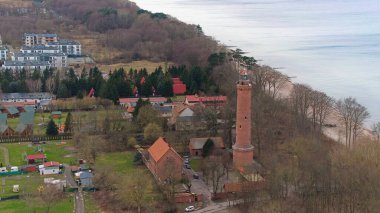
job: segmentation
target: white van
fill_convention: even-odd
[[[17,166],[13,166],[12,168],[11,166],[11,172],[15,172],[19,171]]]
[[[1,167],[0,169],[0,173],[4,173],[8,172],[6,168],[7,167]]]

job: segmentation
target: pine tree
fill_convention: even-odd
[[[48,124],[47,127],[46,131],[46,135],[52,136],[57,135],[58,135],[58,130],[57,126],[53,120],[54,119],[51,119]]]
[[[65,123],[64,132],[67,133],[71,132],[73,127],[72,126],[72,116],[71,112],[69,112],[66,118]]]

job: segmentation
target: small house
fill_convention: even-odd
[[[46,156],[43,154],[38,154],[34,155],[28,155],[26,158],[27,163],[29,164],[33,164],[42,163],[46,161]]]
[[[190,154],[193,156],[202,156],[203,154],[203,147],[208,139],[210,139],[213,141],[214,145],[214,149],[224,149],[225,147],[223,140],[221,137],[213,137],[207,138],[192,138],[190,139],[189,148]]]
[[[7,123],[7,115],[4,113],[0,113],[0,135],[3,136],[10,136],[14,135],[15,131],[8,126]]]
[[[60,111],[53,111],[51,114],[51,118],[56,119],[60,119],[62,116],[62,112]]]
[[[50,161],[45,163],[39,167],[40,175],[44,175],[59,174],[60,172],[60,164],[58,162]]]
[[[18,114],[20,113],[18,109],[16,108],[18,107],[10,106],[12,107],[7,107],[6,109],[6,113],[7,113],[9,118],[14,118],[20,115]]]
[[[82,186],[83,187],[92,187],[93,185],[93,176],[94,176],[90,169],[89,171],[82,171],[75,173],[75,177],[77,180],[78,184]]]

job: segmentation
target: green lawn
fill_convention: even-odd
[[[41,213],[46,211],[47,207],[47,205],[40,200],[38,199],[25,200],[21,199],[19,200],[13,200],[1,201],[0,204],[0,212],[3,213],[37,213],[35,212]],[[58,202],[56,202],[51,205],[50,212],[59,213],[69,213],[73,211],[73,199],[72,195],[69,195],[68,197]]]
[[[71,164],[76,159],[73,157],[67,157],[66,155],[72,154],[72,152],[67,150],[67,147],[71,146],[71,141],[67,141],[67,144],[60,144],[60,142],[48,142],[48,144],[41,144],[40,147],[44,150],[43,155],[44,153],[49,161],[57,161],[61,163],[66,163]],[[34,154],[39,154],[39,152],[36,152],[38,145],[30,146],[30,143],[17,143],[13,144],[4,144],[0,145],[7,148],[9,152],[9,158],[11,166],[19,166],[27,164],[23,159],[23,155],[26,153],[27,155]],[[3,152],[0,152],[0,162],[4,162]]]
[[[130,173],[134,171],[134,170],[138,168],[134,165],[133,160],[135,153],[133,152],[118,152],[114,153],[109,153],[101,155],[96,161],[96,165],[99,166],[105,166],[110,167],[117,172],[124,173]]]
[[[190,165],[193,170],[196,171],[200,171],[200,167],[201,165],[202,159],[191,159],[190,161]]]

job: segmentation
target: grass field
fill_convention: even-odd
[[[44,150],[43,154],[44,153],[49,161],[57,161],[61,163],[66,163],[70,164],[76,160],[72,155],[72,151],[66,149],[71,146],[71,141],[69,141],[65,144],[60,144],[60,142],[49,142],[46,144],[40,144],[40,148]],[[8,149],[9,155],[9,161],[12,166],[19,166],[27,164],[23,159],[23,154],[39,154],[36,151],[38,147],[37,145],[31,146],[30,147],[30,143],[19,143],[21,144],[15,143],[17,144],[4,144],[0,145]],[[0,152],[0,162],[4,162],[3,152]]]
[[[200,167],[201,165],[202,159],[191,159],[190,161],[190,165],[193,170],[196,171],[200,171]]]
[[[0,212],[3,213],[41,213],[46,211],[47,207],[47,205],[40,200],[38,199],[25,200],[19,199],[21,200],[12,200],[4,201],[0,202]],[[56,202],[51,205],[50,212],[59,213],[68,213],[72,212],[74,203],[73,204],[73,200],[72,195],[69,195],[68,197],[58,202]]]

